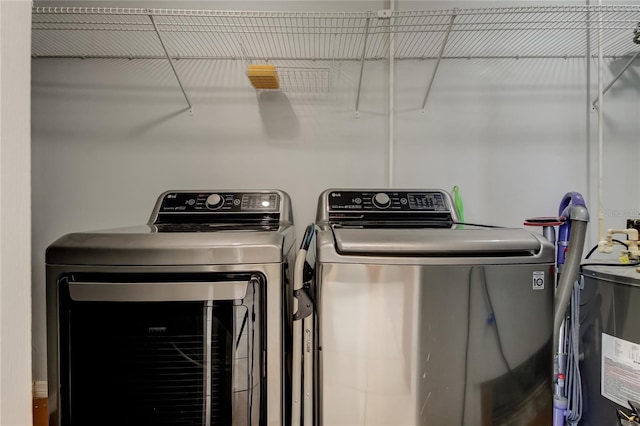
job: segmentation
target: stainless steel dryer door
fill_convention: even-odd
[[[264,278],[256,274],[73,274],[64,278],[59,284],[60,386],[63,425],[73,426],[78,425],[155,425],[259,425],[264,391],[262,364],[264,337],[264,313],[260,305],[264,297]]]
[[[368,263],[320,263],[318,272],[319,406],[320,425],[417,425],[551,425],[552,329],[552,264],[477,265],[387,265]],[[542,276],[547,280],[543,286],[535,279]]]

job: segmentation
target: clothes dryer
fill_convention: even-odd
[[[136,227],[69,234],[54,242],[47,250],[48,371],[50,422],[51,426],[176,425],[261,425],[280,426],[287,421],[287,397],[290,393],[291,289],[289,274],[295,238],[290,199],[286,193],[276,190],[250,191],[169,191],[159,197],[148,224]]]

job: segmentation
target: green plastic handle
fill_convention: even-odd
[[[460,222],[464,222],[464,209],[462,199],[459,192],[459,187],[454,185],[453,189],[455,206],[459,217]]]

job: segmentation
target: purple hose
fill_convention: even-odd
[[[556,262],[559,272],[565,263],[566,251],[568,244],[570,233],[570,223],[569,216],[571,207],[576,206],[582,206],[586,208],[586,204],[582,195],[577,192],[569,192],[564,195],[559,207],[559,216],[566,218],[563,224],[559,226],[557,245],[557,262]]]
[[[555,395],[554,398],[554,402],[553,407],[554,405],[553,420],[553,426],[565,426],[565,413],[567,409],[568,405],[567,398]]]

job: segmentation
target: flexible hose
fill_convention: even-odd
[[[568,306],[573,288],[573,283],[578,279],[588,220],[588,215],[585,207],[577,206],[572,209],[572,227],[571,234],[569,238],[569,248],[556,293],[554,311],[554,318],[553,353],[557,355],[559,346],[558,340],[560,329],[565,318],[566,311]]]
[[[569,324],[568,349],[566,383],[568,405],[565,418],[568,426],[577,426],[582,416],[582,388],[580,371],[579,366],[579,336],[580,290],[580,283],[575,281],[571,298],[571,314]]]
[[[293,321],[293,341],[292,390],[292,410],[291,425],[296,426],[300,425],[301,413],[301,399],[302,377],[302,320]],[[306,258],[307,250],[300,248],[296,258],[294,270],[294,278],[293,285],[294,291],[302,288],[303,284],[303,271]],[[293,302],[294,303],[293,312],[296,313],[299,307],[297,298],[294,297]]]
[[[292,389],[291,426],[299,426],[301,422],[301,406],[303,402],[302,388],[303,386],[302,361],[303,346],[303,320],[299,320],[293,320],[293,338],[292,383]],[[308,249],[312,241],[315,230],[315,225],[311,224],[306,228],[302,243],[296,257],[293,276],[293,288],[294,292],[303,288],[304,284],[304,270]],[[299,303],[297,297],[293,297],[293,310],[294,314],[298,312],[299,308]],[[307,364],[311,364],[310,360],[305,361],[305,372],[310,371],[311,365],[307,366]],[[305,407],[305,417],[307,417],[306,411],[313,407]],[[306,325],[309,318],[305,318],[304,321]],[[312,385],[309,383],[305,383],[305,387]]]

